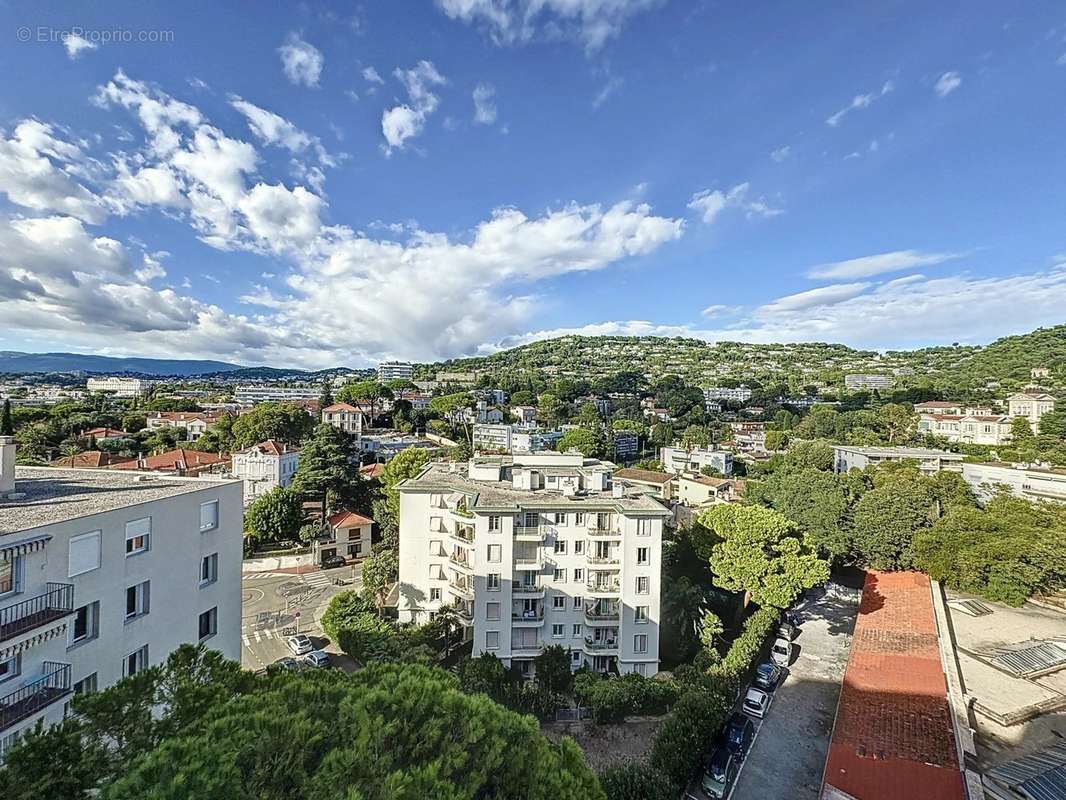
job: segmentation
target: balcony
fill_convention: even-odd
[[[460,553],[460,551],[455,551],[449,555],[449,562],[455,567],[465,572],[471,573],[473,569],[469,556]]]
[[[538,571],[543,567],[544,561],[543,555],[539,553],[530,553],[520,552],[515,554],[514,561],[517,570],[534,570]]]
[[[71,678],[71,665],[54,662],[43,662],[41,676],[0,698],[0,731],[3,731],[41,711],[72,693]]]
[[[620,617],[620,609],[617,604],[609,605],[586,604],[585,609],[585,613],[586,623],[593,625],[617,624]]]
[[[528,610],[512,611],[511,619],[514,626],[519,627],[541,627],[544,623],[544,612],[542,607],[536,609]]]
[[[587,534],[590,538],[597,539],[620,539],[622,535],[621,531],[613,528],[589,527],[587,530]]]
[[[465,603],[459,603],[454,606],[456,614],[464,624],[469,624],[473,622],[473,608],[471,604]]]
[[[587,593],[592,596],[613,596],[620,593],[620,582],[616,581],[591,581],[586,584],[587,588]]]
[[[474,531],[472,527],[466,526],[460,526],[449,533],[450,538],[465,545],[473,544],[474,540]]]
[[[0,642],[9,640],[40,627],[48,625],[73,613],[73,584],[47,583],[45,592],[0,610]]]
[[[512,655],[515,657],[532,657],[541,654],[544,645],[540,641],[533,643],[512,643]]]
[[[617,637],[597,640],[587,636],[582,646],[585,651],[595,655],[607,655],[616,654],[618,650],[618,641]]]
[[[474,590],[472,582],[458,580],[454,578],[448,581],[449,589],[455,594],[462,598],[472,600],[474,597]]]
[[[586,558],[586,562],[590,568],[595,569],[616,570],[620,568],[620,558],[616,555],[601,556],[590,553]]]
[[[512,586],[512,596],[519,598],[532,598],[543,597],[544,593],[544,586],[538,583],[514,583]]]
[[[514,537],[516,541],[524,541],[541,542],[545,539],[545,535],[540,526],[514,526]]]

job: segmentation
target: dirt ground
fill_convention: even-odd
[[[650,750],[657,730],[666,717],[634,719],[620,724],[599,726],[589,721],[548,723],[542,726],[543,733],[556,742],[564,736],[570,736],[584,751],[589,766],[596,772],[613,763],[643,758]]]

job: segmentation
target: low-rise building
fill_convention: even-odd
[[[871,374],[847,374],[845,377],[845,388],[852,390],[883,390],[892,388],[894,384],[894,379],[891,375]]]
[[[738,387],[711,387],[704,389],[704,395],[705,401],[727,401],[737,403],[744,403],[750,400],[753,394],[751,389],[745,386]]]
[[[532,406],[512,406],[510,410],[512,415],[519,424],[529,426],[534,425],[536,421],[537,409]]]
[[[113,429],[106,427],[95,427],[84,431],[79,435],[83,438],[92,438],[98,441],[117,440],[130,438],[131,434],[125,430]]]
[[[570,652],[572,668],[585,666],[598,671],[653,675],[658,671],[662,527],[671,513],[644,492],[628,492],[621,483],[611,483],[613,465],[576,454],[548,454],[476,458],[467,464],[429,463],[419,475],[400,484],[400,570],[398,612],[401,621],[425,622],[447,605],[455,607],[472,644],[472,656],[491,653],[531,678],[535,659],[547,645],[560,645]]]
[[[318,398],[321,392],[321,385],[293,386],[246,385],[236,386],[234,393],[234,400],[242,406],[249,406],[264,402],[284,402]]]
[[[671,473],[632,468],[624,468],[616,471],[611,479],[617,483],[621,483],[630,488],[643,491],[653,497],[666,501],[672,500],[675,492],[675,480],[677,476]]]
[[[1011,440],[1011,418],[1005,415],[951,414],[924,413],[919,416],[918,429],[920,433],[933,435],[944,438],[953,443],[967,443],[987,445],[1002,445]]]
[[[766,423],[757,421],[740,421],[729,423],[732,434],[732,447],[740,452],[753,453],[766,453]]]
[[[977,497],[983,501],[990,499],[1000,487],[1006,487],[1014,496],[1033,501],[1049,500],[1066,503],[1066,469],[1042,465],[1013,464],[994,462],[984,463],[963,463],[962,468],[962,476],[971,487]]]
[[[138,397],[146,394],[155,383],[145,379],[125,377],[103,377],[97,378],[93,377],[87,379],[86,385],[87,391],[92,393],[103,392],[111,393],[117,397]]]
[[[677,477],[676,484],[676,498],[678,502],[687,507],[696,508],[718,503],[735,502],[742,497],[745,487],[745,481],[729,478],[716,478],[702,475],[682,474]]]
[[[694,448],[688,449],[678,446],[660,448],[660,461],[667,472],[678,474],[684,472],[701,473],[704,467],[711,467],[726,477],[732,473],[733,454],[728,452],[703,448]]]
[[[922,472],[931,474],[944,470],[961,472],[964,455],[957,453],[952,453],[942,450],[927,448],[842,446],[836,445],[832,447],[834,452],[834,471],[844,474],[852,469],[862,469],[888,462],[915,461]]]
[[[71,469],[99,469],[137,460],[129,456],[119,456],[108,452],[97,450],[89,450],[67,456],[60,457],[49,462],[49,466],[56,467],[63,467]]]
[[[932,414],[955,415],[962,415],[966,406],[960,403],[952,401],[926,401],[914,404],[913,409],[916,414]]]
[[[214,413],[200,412],[151,412],[146,415],[146,428],[152,431],[165,428],[180,429],[184,432],[183,438],[188,441],[196,441],[218,420],[219,415]]]
[[[232,453],[232,474],[244,482],[244,501],[246,505],[251,504],[257,498],[273,489],[290,485],[297,471],[299,460],[299,449],[273,439],[269,439],[245,450]]]
[[[134,459],[110,466],[110,469],[146,471],[162,473],[179,476],[196,476],[212,474],[219,475],[228,471],[230,464],[229,455],[178,448],[166,452],[148,456],[140,456]]]
[[[563,431],[539,431],[515,425],[503,424],[474,424],[472,431],[472,443],[475,450],[500,453],[530,453],[553,449],[558,441],[563,436]]]
[[[331,425],[336,428],[359,439],[362,433],[364,425],[364,415],[362,411],[349,403],[339,402],[323,408],[321,418],[323,423]]]
[[[373,519],[345,510],[336,513],[328,518],[329,536],[317,542],[318,562],[321,563],[328,558],[339,556],[349,559],[360,559],[369,555],[372,544]]]
[[[62,720],[72,694],[103,689],[132,674],[162,663],[181,643],[202,644],[236,661],[240,658],[242,526],[240,482],[136,475],[125,472],[14,466],[14,443],[10,437],[0,437],[0,674],[0,752],[29,728]]]
[[[1034,391],[1027,391],[1010,395],[1007,399],[1009,416],[1013,418],[1018,416],[1025,417],[1029,422],[1034,432],[1038,432],[1039,421],[1046,414],[1054,411],[1055,403],[1055,398],[1051,395],[1044,392]]]

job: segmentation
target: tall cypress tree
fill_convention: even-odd
[[[11,411],[11,406],[10,399],[5,399],[3,404],[2,415],[0,415],[0,435],[9,436],[14,435],[14,429]]]

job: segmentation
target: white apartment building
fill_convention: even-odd
[[[146,667],[162,663],[180,644],[201,642],[233,660],[240,658],[242,525],[241,487],[238,481],[148,476],[129,472],[15,467],[13,439],[0,438],[0,750],[39,721],[59,722],[73,693],[102,689]]]
[[[392,361],[390,362],[380,362],[377,368],[377,375],[378,381],[384,383],[391,380],[410,380],[413,376],[413,364],[406,362]]]
[[[965,414],[946,414],[924,413],[919,416],[918,431],[924,434],[930,434],[944,438],[951,442],[990,445],[1002,445],[1011,440],[1011,417],[1003,415],[989,415],[972,413],[969,408]]]
[[[88,378],[86,384],[87,391],[91,393],[102,392],[111,392],[117,397],[138,397],[146,393],[155,384],[151,381],[142,379],[125,377],[104,377],[102,378]]]
[[[712,387],[704,389],[705,402],[716,401],[726,401],[742,403],[750,400],[753,394],[751,390],[745,386],[738,387]]]
[[[1055,399],[1052,395],[1046,393],[1034,391],[1028,391],[1011,395],[1007,398],[1008,408],[1008,416],[1013,417],[1021,416],[1028,419],[1034,432],[1038,432],[1039,421],[1044,414],[1054,411]]]
[[[263,402],[283,402],[312,399],[317,399],[321,392],[321,386],[298,386],[290,387],[259,385],[236,386],[234,393],[234,400],[242,406],[250,406]]]
[[[512,415],[520,425],[530,426],[535,425],[536,421],[537,409],[533,406],[512,406],[510,410]]]
[[[155,430],[162,428],[184,429],[184,438],[188,441],[195,441],[202,436],[213,423],[218,419],[218,415],[201,412],[150,412],[146,417],[146,429]]]
[[[944,470],[960,472],[962,468],[963,454],[928,448],[833,446],[834,456],[834,470],[839,473],[845,473],[853,469],[863,470],[868,466],[889,462],[915,461],[922,472],[935,473]]]
[[[244,482],[244,502],[247,506],[262,495],[276,488],[290,485],[297,470],[299,461],[299,449],[273,439],[269,439],[245,450],[233,453],[231,468],[232,474]]]
[[[678,446],[664,447],[660,449],[660,460],[666,472],[677,474],[684,472],[700,473],[705,466],[711,467],[723,475],[727,476],[732,474],[732,453],[727,452],[701,448],[686,449]]]
[[[548,645],[561,645],[569,651],[574,670],[584,665],[600,671],[654,675],[658,670],[662,528],[671,513],[642,491],[628,493],[622,484],[611,484],[612,464],[574,454],[541,453],[522,456],[476,458],[467,464],[431,463],[416,477],[400,484],[400,561],[399,614],[401,621],[425,621],[446,605],[454,605],[465,624],[474,657],[489,651],[530,677],[534,674],[533,660]]]
[[[538,431],[514,425],[504,424],[474,424],[472,432],[472,443],[475,450],[491,451],[505,453],[531,453],[552,449],[563,434],[562,431]]]
[[[877,390],[890,389],[894,384],[894,378],[888,375],[870,374],[845,374],[845,388],[856,390]]]
[[[1066,469],[1058,469],[1043,465],[1029,465],[998,463],[963,463],[962,468],[962,476],[982,502],[991,498],[1000,487],[1006,487],[1013,495],[1033,502],[1045,500],[1066,502]]]
[[[361,410],[347,403],[340,402],[329,406],[322,410],[321,415],[322,422],[333,426],[346,433],[355,436],[358,442],[361,436],[364,422]]]

